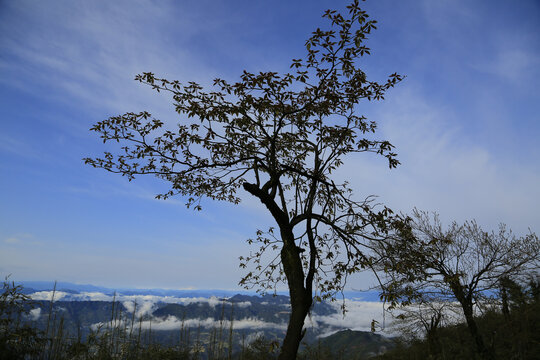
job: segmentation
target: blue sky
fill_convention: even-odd
[[[145,110],[172,124],[179,118],[173,111],[170,99],[132,81],[135,74],[148,70],[167,78],[209,84],[217,76],[234,82],[242,70],[287,72],[291,59],[303,56],[303,45],[312,30],[324,24],[320,16],[328,8],[345,9],[346,1],[107,1],[57,0],[51,1],[9,0],[0,2],[0,105],[2,109],[0,140],[0,273],[16,280],[55,280],[123,287],[210,288],[235,289],[242,274],[237,258],[250,252],[244,240],[273,222],[258,203],[248,198],[239,206],[205,201],[203,213],[185,209],[182,199],[155,200],[153,196],[167,186],[151,178],[139,178],[129,184],[125,179],[84,165],[81,158],[98,155],[106,148],[89,129],[95,122],[124,112]],[[414,207],[439,212],[444,221],[475,219],[488,230],[505,221],[517,234],[540,230],[540,123],[538,83],[540,79],[540,4],[534,0],[509,1],[421,0],[407,1],[371,0],[363,5],[380,27],[369,39],[372,55],[362,60],[361,65],[370,79],[381,80],[394,71],[408,76],[383,102],[359,104],[359,112],[378,122],[381,136],[396,145],[402,166],[390,171],[381,159],[363,156],[349,158],[336,177],[349,180],[359,199],[375,193],[385,205],[407,213]],[[362,288],[371,280],[367,274],[352,278],[350,287]]]

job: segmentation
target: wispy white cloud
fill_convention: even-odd
[[[137,316],[152,314],[155,309],[157,304],[163,303],[187,305],[192,304],[206,304],[213,308],[221,306],[225,303],[230,303],[227,299],[214,296],[208,297],[180,297],[152,295],[125,295],[121,293],[111,294],[107,294],[100,292],[89,292],[73,293],[61,291],[40,291],[29,294],[33,300],[41,300],[50,301],[54,297],[54,301],[116,301],[122,303],[126,310],[131,313],[135,310]],[[242,302],[234,302],[234,307],[245,308],[252,305],[250,301],[244,301]]]
[[[20,233],[4,238],[3,241],[5,244],[9,244],[13,245],[18,244],[34,245],[39,243],[38,241],[34,240],[34,236],[33,234],[25,233]]]
[[[540,74],[540,56],[526,48],[517,46],[515,45],[505,46],[500,48],[495,56],[486,63],[476,66],[479,71],[491,73],[501,78],[509,81],[514,85],[522,86],[524,82]]]
[[[172,315],[164,318],[153,318],[150,320],[145,320],[136,324],[137,328],[140,326],[143,330],[151,329],[154,330],[177,330],[183,328],[194,328],[198,327],[207,328],[220,328],[229,329],[231,325],[230,320],[216,320],[212,318],[198,319],[180,319]],[[233,320],[232,325],[234,330],[253,330],[274,329],[285,330],[288,324],[282,323],[267,322],[256,318],[245,318],[243,319]],[[107,325],[107,323],[97,323],[90,326],[94,329],[96,329]]]
[[[33,293],[29,296],[34,300],[41,301],[49,301],[53,300],[55,301],[62,300],[70,296],[71,296],[71,294],[66,292],[60,291],[41,291]]]
[[[379,327],[386,327],[390,322],[390,316],[386,314],[382,302],[376,302],[361,301],[351,300],[347,300],[346,305],[347,313],[343,315],[340,303],[331,303],[335,311],[332,315],[313,315],[306,321],[306,325],[321,329],[324,335],[322,336],[327,336],[338,330],[345,329],[364,331],[371,331],[371,324],[373,320],[377,321]]]
[[[40,159],[41,157],[39,153],[25,142],[15,138],[6,136],[5,134],[0,134],[0,152],[6,152],[27,158],[36,159]]]
[[[380,201],[395,209],[408,212],[414,207],[440,212],[443,219],[460,221],[475,218],[487,227],[497,226],[498,222],[505,222],[519,232],[526,232],[528,227],[539,228],[540,223],[535,211],[540,194],[540,189],[533,184],[540,183],[540,168],[532,166],[530,161],[502,156],[504,149],[491,147],[476,140],[462,122],[457,121],[455,112],[451,109],[437,108],[423,100],[413,89],[396,92],[374,117],[379,121],[382,137],[388,139],[396,146],[402,165],[390,171],[382,159],[354,157],[348,160],[340,175],[343,179],[349,179],[354,189],[369,189],[370,194],[380,195]]]
[[[151,300],[150,301],[146,300],[141,301],[133,300],[125,300],[121,302],[128,312],[133,314],[134,311],[137,318],[148,314],[152,314],[156,307],[156,302]]]
[[[32,24],[26,28],[16,27],[6,23],[2,38],[4,53],[10,56],[0,59],[1,66],[14,75],[3,79],[11,86],[17,86],[28,91],[39,91],[43,89],[27,87],[26,79],[30,78],[53,91],[43,94],[45,96],[56,96],[58,100],[69,101],[74,98],[88,106],[115,112],[140,111],[149,106],[154,109],[169,109],[167,97],[149,96],[149,90],[133,81],[134,75],[148,70],[165,75],[190,75],[196,78],[198,74],[210,75],[211,71],[190,56],[188,51],[183,46],[170,46],[176,41],[178,45],[190,38],[190,34],[208,30],[203,27],[186,12],[179,11],[168,2],[155,2],[147,0],[105,2],[57,1],[44,5],[22,0],[9,6],[11,13],[22,21]],[[170,31],[172,22],[174,22],[174,32]]]
[[[474,21],[476,17],[473,11],[467,6],[463,0],[459,1],[453,0],[443,0],[437,1],[423,0],[421,1],[424,18],[430,23],[431,27],[442,34],[447,32],[450,29],[455,29],[456,23],[464,20],[469,21]],[[458,6],[457,3],[461,3]]]
[[[41,316],[41,308],[34,308],[29,311],[29,315],[30,319],[35,321],[36,320]]]

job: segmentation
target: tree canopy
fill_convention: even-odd
[[[294,358],[302,335],[303,322],[312,304],[314,293],[323,298],[331,298],[343,288],[348,275],[372,266],[373,260],[366,250],[367,242],[376,240],[387,230],[392,211],[385,207],[377,207],[372,196],[357,201],[347,183],[336,183],[331,175],[351,153],[373,153],[385,158],[391,169],[399,164],[391,142],[374,138],[377,124],[358,114],[357,104],[362,100],[381,100],[386,92],[404,78],[395,72],[382,83],[369,80],[358,66],[358,59],[371,51],[364,43],[376,24],[355,0],[347,7],[348,13],[346,17],[334,10],[327,10],[323,16],[331,24],[328,30],[316,29],[305,43],[306,57],[292,60],[290,73],[281,74],[270,72],[251,73],[244,71],[237,83],[215,78],[211,91],[194,82],[168,81],[149,72],[136,76],[136,80],[150,86],[157,91],[171,93],[180,122],[175,130],[166,129],[163,121],[153,118],[149,112],[128,113],[98,122],[91,130],[100,134],[104,142],[113,141],[121,145],[117,152],[106,152],[102,158],[84,158],[87,164],[126,176],[130,181],[139,175],[154,175],[170,183],[170,189],[156,197],[163,198],[179,195],[185,198],[188,205],[200,211],[202,198],[240,203],[240,189],[260,200],[276,221],[276,229],[258,230],[254,242],[260,242],[260,248],[254,255],[241,258],[241,266],[246,267],[251,261],[255,267],[241,281],[241,285],[271,289],[278,281],[286,281],[290,291],[292,310],[291,318],[281,354],[282,358]],[[261,261],[266,250],[280,251],[269,264]]]

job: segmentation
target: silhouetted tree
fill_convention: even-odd
[[[456,322],[456,304],[448,301],[438,301],[429,297],[420,297],[411,304],[393,310],[394,320],[392,323],[392,329],[399,332],[410,342],[422,337],[426,339],[429,354],[426,358],[433,359],[437,359],[441,358],[442,347],[440,336],[440,329],[444,326]]]
[[[365,73],[357,67],[357,59],[371,51],[364,43],[376,24],[359,6],[359,1],[355,0],[348,7],[348,17],[329,9],[323,16],[332,24],[329,30],[317,29],[305,43],[307,53],[303,59],[293,59],[290,73],[263,72],[256,74],[244,71],[238,82],[230,83],[222,79],[215,79],[212,91],[206,91],[195,82],[182,83],[155,77],[153,73],[138,75],[135,79],[159,91],[172,94],[176,111],[182,116],[176,130],[164,130],[162,121],[153,118],[148,112],[128,113],[99,122],[91,129],[101,134],[104,142],[119,142],[122,147],[117,153],[106,152],[103,158],[85,158],[87,164],[126,176],[130,180],[141,174],[154,175],[169,182],[170,190],[156,197],[163,198],[178,195],[187,197],[187,205],[200,209],[202,197],[240,203],[239,188],[258,199],[274,217],[277,228],[257,232],[257,238],[249,242],[260,242],[260,250],[253,256],[241,258],[241,267],[253,262],[255,268],[240,281],[246,287],[258,287],[264,291],[273,288],[277,282],[284,281],[288,284],[292,311],[279,358],[294,359],[303,334],[304,320],[311,308],[315,290],[318,298],[330,298],[343,289],[348,275],[371,266],[374,260],[365,252],[366,239],[375,240],[385,232],[392,212],[384,207],[377,208],[371,196],[357,202],[346,183],[336,183],[330,175],[343,163],[345,155],[359,153],[374,153],[385,157],[391,169],[399,165],[389,141],[375,139],[368,134],[376,132],[376,123],[357,114],[357,104],[362,100],[382,100],[386,91],[401,80],[402,76],[393,73],[384,83],[369,81]],[[274,261],[267,264],[261,263],[264,251],[279,251]]]
[[[457,301],[460,305],[470,333],[476,345],[477,352],[485,359],[492,359],[493,355],[484,340],[476,322],[474,312],[476,305],[500,287],[501,280],[519,276],[538,266],[540,244],[536,235],[532,233],[522,237],[516,237],[501,224],[498,231],[489,233],[482,230],[475,221],[466,222],[462,225],[453,222],[445,231],[436,213],[431,218],[428,213],[414,210],[412,218],[403,226],[395,237],[390,237],[387,241],[378,243],[381,258],[386,259],[378,265],[389,269],[387,281],[383,287],[384,296],[395,303],[399,300],[408,300],[429,297],[438,301]]]

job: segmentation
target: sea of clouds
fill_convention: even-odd
[[[213,308],[221,306],[227,298],[213,296],[209,297],[183,297],[152,295],[126,295],[119,293],[113,295],[100,292],[87,292],[73,293],[62,291],[38,291],[29,295],[34,300],[53,301],[115,301],[122,304],[129,314],[134,314],[136,318],[145,317],[136,323],[137,328],[157,330],[175,330],[188,327],[217,328],[230,328],[231,324],[228,319],[218,320],[210,317],[206,318],[187,318],[181,319],[172,315],[164,317],[153,316],[153,312],[162,304],[178,304],[182,305],[197,304],[206,304]],[[382,303],[377,301],[366,301],[359,299],[348,299],[330,303],[334,311],[332,314],[320,315],[313,313],[306,318],[305,326],[311,328],[324,336],[329,335],[344,329],[370,331],[373,319],[380,325],[379,330],[384,330],[390,317],[385,311]],[[241,319],[233,319],[232,328],[236,330],[250,330],[254,331],[267,329],[286,330],[287,324],[276,317],[276,322],[265,321],[254,317],[248,317]],[[252,305],[251,301],[234,302],[235,307],[245,308]],[[92,326],[94,329],[111,324],[97,323]],[[41,314],[36,311],[30,315],[37,318]],[[289,310],[288,304],[282,304],[285,312]],[[344,315],[342,309],[343,301],[346,307],[346,312]],[[120,325],[118,321],[124,321],[118,320],[114,325]],[[260,304],[267,305],[267,301]]]

